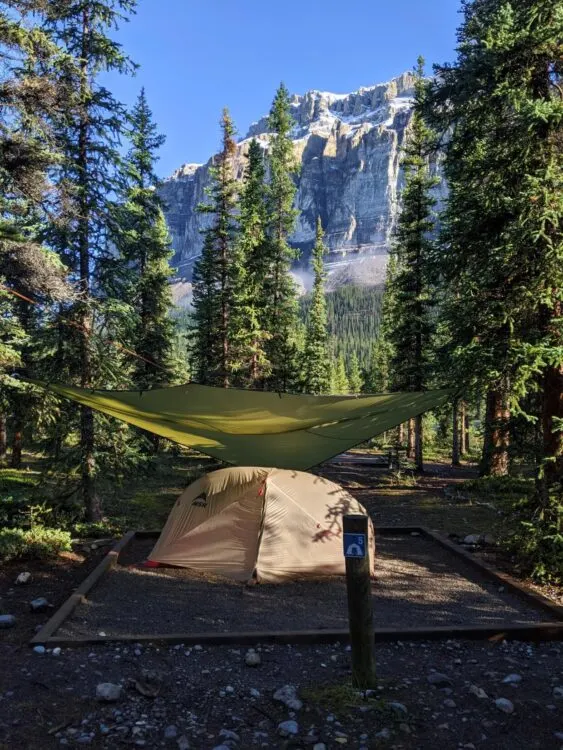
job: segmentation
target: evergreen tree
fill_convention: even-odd
[[[356,353],[354,352],[351,357],[350,364],[348,371],[348,377],[349,389],[351,393],[356,394],[360,393],[363,389],[363,380],[359,366],[358,359]]]
[[[330,392],[330,364],[328,345],[327,316],[326,301],[324,287],[326,277],[323,258],[326,251],[323,241],[323,233],[320,216],[317,220],[315,245],[313,249],[312,260],[314,275],[314,281],[311,304],[309,310],[305,339],[303,367],[303,384],[305,392],[317,395]]]
[[[271,368],[266,351],[268,312],[270,301],[265,294],[266,280],[269,271],[267,238],[266,233],[268,221],[267,216],[264,157],[262,149],[257,140],[252,138],[249,146],[247,166],[240,198],[240,247],[245,275],[243,288],[245,297],[241,300],[242,306],[240,337],[241,342],[243,366],[240,380],[242,385],[257,387],[267,379],[271,372]]]
[[[62,194],[58,215],[49,232],[49,241],[56,248],[78,287],[79,297],[76,303],[61,310],[60,347],[52,365],[60,372],[66,372],[84,388],[92,387],[108,370],[110,352],[96,344],[95,332],[111,315],[111,310],[104,310],[103,300],[96,299],[103,260],[111,257],[108,236],[111,223],[110,196],[116,186],[115,167],[119,162],[117,148],[124,119],[123,110],[108,90],[100,84],[98,76],[102,69],[128,73],[132,66],[119,44],[107,35],[135,8],[136,0],[53,0],[46,7],[47,27],[54,38],[77,64],[65,70],[68,97],[58,125],[58,136],[64,160],[53,176]],[[80,410],[80,491],[88,520],[95,520],[101,517],[101,503],[95,486],[96,468],[96,424],[92,410],[83,406]],[[122,360],[118,354],[116,365],[118,370]]]
[[[402,162],[405,172],[405,185],[402,195],[402,206],[398,221],[394,249],[397,267],[392,283],[395,309],[389,334],[393,349],[393,371],[397,390],[420,391],[427,387],[430,375],[430,350],[433,328],[432,297],[434,246],[431,236],[434,227],[433,208],[436,203],[430,192],[439,180],[430,174],[428,160],[435,141],[434,135],[425,124],[421,112],[425,94],[423,60],[419,57],[415,81],[415,108]],[[423,467],[422,440],[422,415],[415,418],[414,430],[415,444],[414,456],[416,465],[420,471]]]
[[[293,122],[290,111],[289,91],[282,83],[275,96],[269,118],[269,128],[272,134],[268,161],[269,165],[270,181],[268,188],[268,250],[269,272],[264,284],[265,299],[269,300],[266,312],[265,329],[269,335],[266,345],[266,352],[272,371],[267,381],[267,388],[284,391],[294,386],[296,379],[296,344],[294,336],[297,325],[297,301],[295,284],[289,272],[291,264],[298,254],[289,245],[288,238],[294,227],[296,212],[292,206],[296,190],[292,177],[295,167],[292,142],[289,136]]]
[[[54,301],[68,298],[71,292],[64,278],[64,270],[57,257],[41,244],[38,228],[45,217],[44,209],[53,190],[48,182],[48,170],[60,159],[51,119],[66,100],[66,87],[60,75],[60,66],[69,62],[48,33],[41,28],[45,6],[38,0],[6,3],[0,11],[0,47],[3,63],[0,79],[0,434],[0,455],[6,451],[8,413],[12,436],[12,466],[17,468],[21,462],[22,436],[32,410],[37,404],[32,388],[11,377],[10,372],[16,369],[23,375],[33,375],[34,358],[32,354],[39,332],[40,310]]]
[[[333,360],[333,364],[331,376],[331,393],[335,395],[344,395],[349,393],[350,389],[346,371],[345,362],[342,354]]]
[[[488,390],[484,471],[506,473],[509,406],[521,410],[531,389],[542,394],[531,414],[542,425],[540,507],[548,506],[549,489],[560,485],[563,468],[563,368],[561,356],[561,291],[563,287],[562,194],[561,125],[563,112],[560,45],[563,23],[563,2],[543,0],[479,1],[465,3],[458,58],[452,66],[442,66],[431,88],[430,108],[438,126],[451,137],[445,142],[445,167],[450,189],[445,220],[445,249],[442,264],[450,298],[461,303],[450,312],[453,343],[465,358],[465,364]]]
[[[238,236],[237,199],[238,187],[235,179],[233,162],[236,148],[233,123],[226,108],[221,118],[222,148],[212,169],[212,182],[207,194],[211,202],[200,206],[200,210],[213,216],[212,224],[205,232],[205,240],[202,254],[195,267],[193,281],[194,296],[195,342],[194,354],[197,362],[197,371],[201,383],[230,387],[234,377],[244,368],[245,350],[248,339],[241,320],[246,299],[243,249]]]
[[[122,173],[121,199],[115,211],[115,243],[126,271],[117,276],[125,281],[125,288],[117,291],[117,296],[128,301],[133,310],[134,322],[130,343],[131,349],[138,354],[132,376],[134,386],[142,390],[166,385],[170,379],[170,361],[174,338],[174,325],[169,313],[172,303],[170,287],[171,270],[169,263],[171,257],[170,240],[162,208],[162,204],[157,192],[158,180],[154,171],[157,151],[164,141],[164,137],[158,134],[143,89],[128,119],[127,133],[132,146],[121,167]]]

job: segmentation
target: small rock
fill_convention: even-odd
[[[30,607],[32,611],[38,612],[43,611],[49,607],[49,603],[47,599],[43,597],[40,597],[35,599],[30,602]]]
[[[251,688],[250,691],[250,693],[251,697],[258,698],[261,696],[260,691],[255,688]]]
[[[33,648],[34,653],[44,655],[46,650],[45,647],[41,645],[38,645]]]
[[[393,701],[388,703],[389,708],[399,714],[406,714],[409,712],[408,711],[405,705],[399,702],[397,702]]]
[[[445,700],[444,700],[443,704],[445,707],[453,709],[456,708],[456,704],[455,701],[450,698],[449,698]]]
[[[289,708],[293,710],[300,710],[303,705],[302,701],[298,698],[296,686],[290,685],[285,685],[273,694],[273,699],[284,703]]]
[[[435,672],[428,675],[427,680],[428,683],[438,688],[451,686],[452,682],[451,680],[446,674]]]
[[[249,650],[246,654],[245,659],[246,666],[253,667],[257,666],[261,664],[261,659],[260,654],[253,650]]]
[[[7,629],[12,627],[16,624],[16,620],[15,616],[10,614],[0,615],[0,629]]]
[[[558,700],[563,699],[563,687],[561,686],[557,686],[553,688],[553,697]]]
[[[299,734],[299,726],[297,722],[293,720],[282,721],[278,726],[278,733],[283,737],[293,736]]]
[[[378,738],[385,739],[389,739],[391,735],[391,733],[389,729],[385,727],[385,728],[376,733],[375,737]]]
[[[190,744],[188,738],[184,735],[182,735],[177,741],[178,750],[190,750]]]
[[[514,712],[514,707],[513,703],[509,700],[505,698],[499,698],[495,700],[495,704],[498,709],[505,713],[510,714]]]
[[[24,585],[30,582],[31,580],[31,573],[29,572],[21,572],[17,577],[15,581],[16,586],[17,585]]]
[[[514,673],[512,673],[505,677],[502,681],[503,683],[508,684],[516,684],[521,683],[522,679],[521,675]]]
[[[170,725],[165,728],[164,735],[165,739],[173,739],[177,737],[177,727],[174,725]]]
[[[52,655],[56,657],[60,656],[61,652],[61,648],[59,647],[53,648]]]
[[[219,736],[226,740],[231,740],[234,742],[240,742],[240,736],[235,732],[231,730],[227,729],[220,729]]]
[[[481,541],[481,535],[477,534],[470,534],[465,537],[463,541],[463,544],[472,545],[478,545]]]
[[[469,689],[469,693],[480,699],[487,699],[488,697],[487,693],[480,687],[476,685],[471,685]]]
[[[120,697],[122,689],[120,685],[111,683],[99,683],[96,688],[96,699],[102,702],[116,702]]]
[[[324,743],[320,742],[322,743],[317,743],[314,745],[313,746],[313,750],[327,750],[325,743]]]
[[[224,744],[222,744],[217,746],[216,746],[212,749],[215,750],[231,750],[233,749]]]

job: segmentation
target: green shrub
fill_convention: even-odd
[[[99,522],[83,522],[74,524],[71,529],[74,535],[80,538],[102,539],[102,538],[114,536],[123,532],[123,527],[115,520],[108,520]]]
[[[30,529],[5,529],[0,531],[0,560],[4,562],[15,559],[22,558],[48,559],[57,556],[59,552],[71,550],[71,537],[68,532],[58,529],[36,526]]]

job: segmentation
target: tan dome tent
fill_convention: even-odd
[[[345,574],[345,563],[343,553],[342,516],[346,514],[367,514],[363,506],[341,487],[323,478],[299,471],[248,467],[222,469],[205,475],[189,486],[178,499],[149,558],[149,562],[183,567],[245,581],[254,577],[261,582],[278,582],[299,577]],[[374,555],[374,541],[373,528],[370,521],[369,549],[373,575]]]

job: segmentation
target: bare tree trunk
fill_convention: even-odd
[[[464,417],[464,445],[463,449],[466,456],[470,451],[470,424],[469,413],[466,405],[465,404]]]
[[[415,438],[414,451],[414,458],[417,471],[422,472],[424,471],[423,460],[423,419],[422,415],[418,415],[414,421],[414,434]]]
[[[6,455],[7,451],[7,437],[6,418],[4,414],[0,414],[0,460],[4,459]]]
[[[452,466],[460,466],[460,442],[459,419],[459,403],[456,399],[453,403],[452,412]]]
[[[504,476],[508,474],[509,464],[508,448],[510,443],[509,424],[510,414],[507,403],[507,391],[506,384],[487,392],[484,441],[480,470],[480,475]]]
[[[17,423],[14,427],[14,431],[12,439],[12,450],[10,462],[10,467],[16,469],[21,468],[22,460],[22,437],[21,424]]]
[[[399,449],[400,447],[401,449],[404,444],[405,438],[404,432],[405,432],[404,424],[400,424],[398,427],[397,437],[398,443]]]
[[[466,420],[466,405],[464,401],[461,401],[459,405],[459,428],[460,432],[459,441],[459,453],[462,458],[466,452],[465,450],[466,440],[465,434]]]
[[[411,459],[411,460],[415,458],[415,420],[411,418],[408,422],[407,452],[407,458]]]

